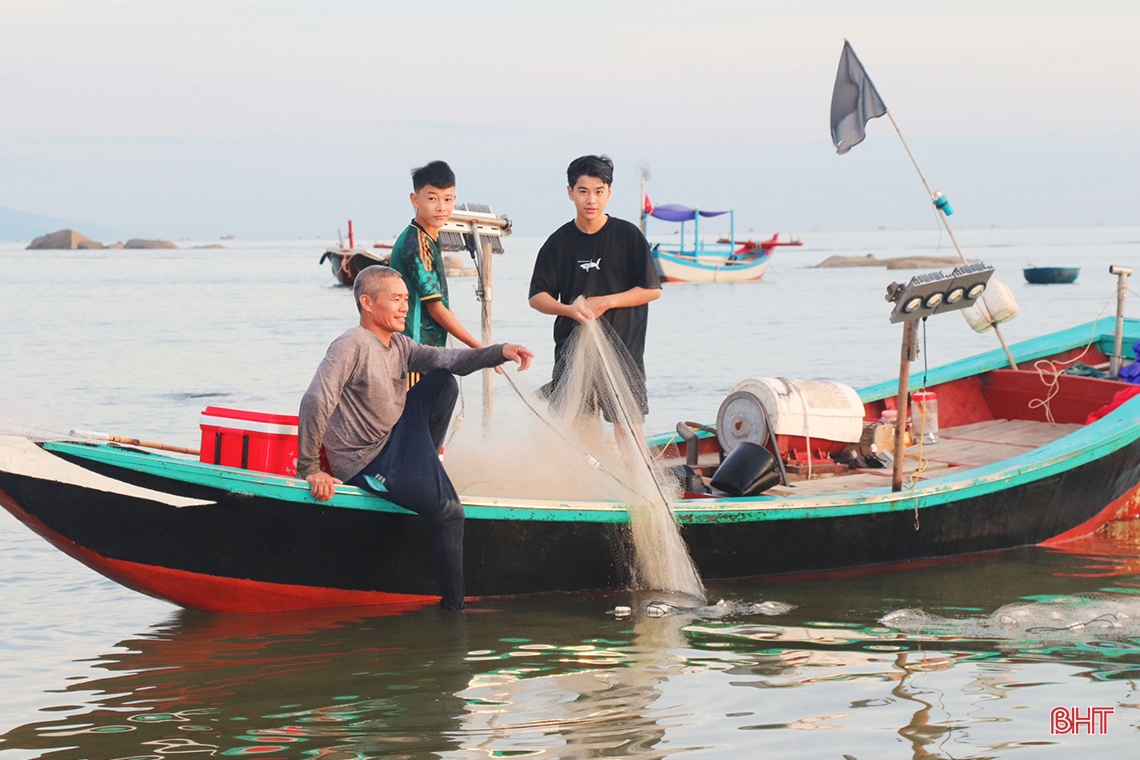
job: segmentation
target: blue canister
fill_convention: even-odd
[[[940,191],[935,191],[932,197],[934,204],[938,210],[942,211],[947,217],[954,213],[953,209],[948,200]]]

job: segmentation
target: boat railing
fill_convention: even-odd
[[[737,252],[736,246],[729,242],[718,242],[697,241],[695,245],[686,245],[686,240],[675,243],[667,242],[654,244],[655,249],[673,256],[695,260],[704,257],[715,258],[719,260],[735,256]]]

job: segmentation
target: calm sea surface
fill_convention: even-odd
[[[1134,756],[1140,737],[1140,629],[1127,623],[1140,614],[1140,529],[1131,523],[1063,550],[1025,548],[939,564],[825,579],[772,579],[710,584],[710,598],[728,603],[701,613],[617,619],[606,612],[621,604],[640,610],[655,597],[627,592],[546,596],[480,603],[460,617],[429,609],[393,615],[372,608],[283,615],[210,615],[188,612],[124,589],[60,554],[4,512],[0,514],[0,758],[157,758],[176,755],[312,758],[421,757],[668,757],[918,758]],[[317,262],[324,242],[227,242],[224,250],[25,252],[19,244],[0,244],[0,421],[18,421],[61,432],[78,427],[195,446],[199,412],[210,404],[292,413],[328,343],[356,320],[351,298]],[[682,419],[714,420],[720,401],[734,383],[753,374],[835,379],[860,387],[897,373],[899,328],[888,323],[885,286],[914,272],[805,268],[831,255],[953,254],[938,232],[809,234],[802,249],[781,249],[762,284],[669,286],[652,308],[646,361],[652,410],[646,429],[663,432]],[[1111,264],[1140,267],[1140,228],[963,232],[968,255],[995,265],[1023,310],[1004,330],[1012,342],[1113,314]],[[529,344],[541,359],[525,381],[535,388],[550,374],[551,320],[526,308],[527,282],[539,240],[512,238],[495,264],[495,338]],[[997,347],[953,314],[929,321],[926,354],[931,366]],[[1049,713],[1055,706],[1113,707],[1105,735],[1051,735]],[[1052,623],[1005,633],[986,623],[995,609],[1017,602],[1036,603]],[[1083,267],[1074,286],[1028,286],[1019,269],[1027,263]],[[479,325],[472,278],[451,280],[452,305],[470,328]],[[909,608],[952,619],[937,626],[882,624],[884,614]],[[1122,629],[1101,629],[1088,615],[1093,604],[1130,612]],[[788,613],[767,616],[740,611],[765,599],[797,606]],[[477,419],[478,378],[464,382],[469,419]],[[495,412],[511,414],[509,389],[499,385]]]

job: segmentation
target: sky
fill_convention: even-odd
[[[652,200],[736,211],[738,231],[762,233],[928,228],[935,224],[928,199],[887,118],[871,122],[866,141],[842,157],[831,146],[828,119],[832,85],[844,38],[850,40],[933,185],[951,199],[959,228],[1135,226],[1140,212],[1140,44],[1140,2],[900,2],[626,2],[620,3],[259,1],[0,0],[0,205],[34,214],[90,222],[135,235],[178,239],[331,237],[352,217],[362,238],[393,238],[409,218],[410,168],[441,157],[457,170],[459,199],[488,203],[525,235],[544,235],[573,216],[565,191],[565,167],[577,154],[608,153],[617,163],[611,213],[631,219],[638,211],[638,162],[649,166]]]

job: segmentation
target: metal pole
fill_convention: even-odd
[[[892,114],[888,110],[887,114],[891,123],[899,137],[907,154],[915,168],[928,194],[933,202],[935,194],[919,165]],[[947,232],[962,263],[969,263],[962,250],[960,245],[944,211],[938,209],[937,214]],[[1011,368],[1017,370],[1018,368],[998,325],[993,323],[992,326],[1006,355]]]
[[[1128,277],[1132,274],[1132,269],[1124,267],[1110,266],[1109,273],[1117,275],[1117,304],[1115,334],[1114,352],[1110,359],[1109,375],[1111,379],[1118,379],[1122,361],[1122,351],[1124,308],[1127,290]]]
[[[893,468],[892,479],[892,491],[897,492],[901,490],[904,464],[906,421],[908,402],[910,365],[913,355],[915,331],[914,327],[915,323],[913,319],[904,323],[900,364],[898,393],[896,403],[897,411]]]

